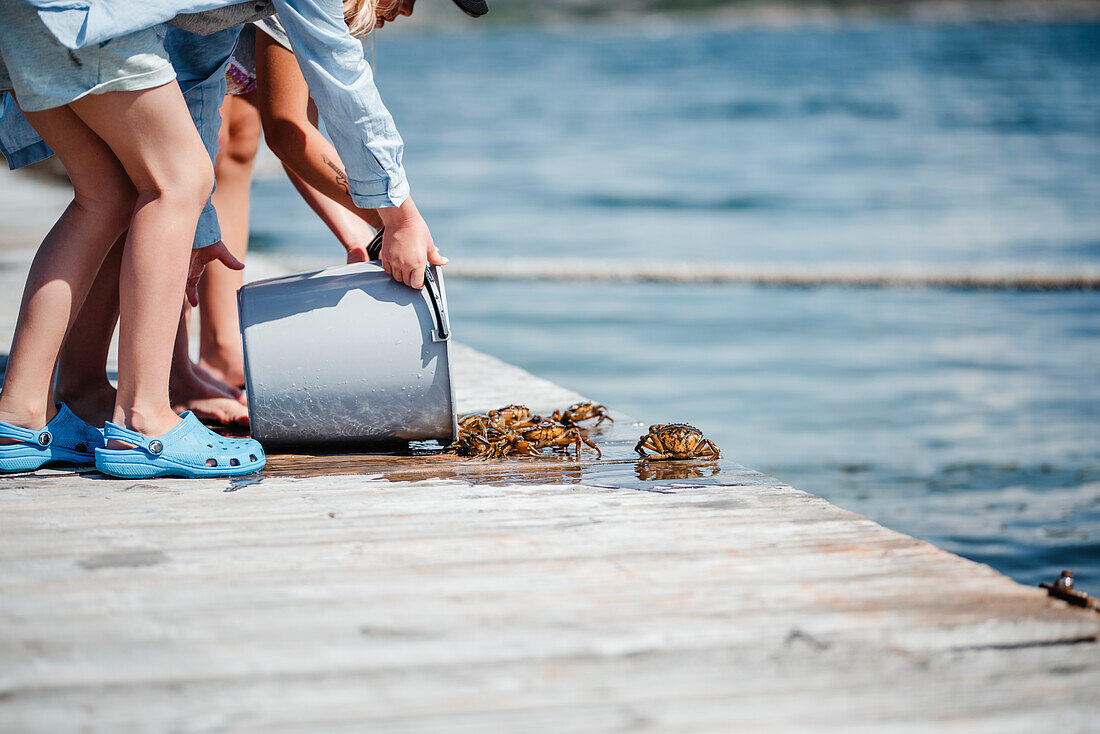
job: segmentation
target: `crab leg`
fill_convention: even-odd
[[[720,458],[720,451],[709,439],[705,439],[701,442],[700,446],[705,448],[707,451],[707,456],[714,459]],[[701,451],[699,455],[703,455]]]
[[[571,435],[563,436],[555,441],[555,445],[565,445],[563,446],[575,445],[575,454],[579,459],[582,449],[582,444],[592,448],[597,452],[598,458],[602,458],[602,452],[597,445],[590,441],[581,432],[577,431]]]
[[[579,456],[580,450],[580,442],[582,442],[593,449],[597,452],[597,458],[602,458],[602,450],[594,443],[585,437],[579,435],[578,440],[577,451]]]
[[[654,436],[647,434],[639,439],[639,440],[635,447],[635,451],[639,454],[644,457],[646,453],[641,449],[647,448],[654,452],[656,452],[660,450],[654,442]]]

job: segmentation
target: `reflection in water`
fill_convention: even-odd
[[[624,416],[616,416],[620,422],[591,429],[591,435],[603,452],[602,460],[587,455],[577,458],[565,452],[544,452],[540,457],[523,456],[494,460],[459,457],[437,442],[416,442],[373,447],[373,453],[362,453],[362,448],[294,453],[268,453],[266,468],[256,477],[308,477],[356,475],[395,482],[454,480],[472,484],[505,485],[577,485],[637,489],[652,491],[675,491],[692,485],[736,487],[770,483],[770,478],[728,460],[639,461],[633,448],[642,425]],[[670,486],[661,486],[659,482],[677,482]]]
[[[353,475],[396,482],[452,480],[468,483],[499,486],[514,485],[583,485],[616,489],[633,489],[651,491],[678,491],[692,487],[741,487],[774,483],[771,478],[730,461],[702,462],[695,460],[663,462],[639,462],[623,442],[603,444],[606,458],[576,460],[567,455],[547,453],[539,457],[512,457],[500,460],[486,460],[460,457],[439,450],[434,453],[344,454],[269,454],[267,466],[258,477],[311,477]]]
[[[269,454],[267,465],[263,472],[264,476],[311,477],[346,475],[363,475],[395,482],[407,482],[437,480],[455,480],[476,484],[506,485],[511,484],[578,484],[592,471],[590,467],[557,454],[502,460],[488,460],[460,457],[438,448],[433,452],[422,450],[387,453],[369,453]]]
[[[676,461],[659,463],[650,461],[638,461],[635,467],[636,476],[643,481],[667,481],[718,475],[721,469],[718,463],[713,461],[698,464],[695,460]]]

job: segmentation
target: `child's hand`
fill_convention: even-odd
[[[367,253],[367,248],[368,243],[345,246],[347,256],[346,263],[349,264],[367,262],[368,258]]]
[[[345,209],[340,212],[341,221],[338,228],[333,228],[346,252],[346,264],[365,262],[370,259],[368,249],[375,239],[376,229],[363,219]],[[377,221],[377,228],[381,228],[381,222]]]
[[[428,228],[409,197],[401,207],[378,209],[385,225],[381,255],[382,267],[396,280],[417,289],[423,288],[425,267],[429,264],[445,265],[449,260],[442,256],[434,244]]]
[[[186,287],[186,298],[193,308],[198,306],[198,285],[205,268],[208,263],[216,260],[233,270],[243,270],[245,266],[230,253],[222,241],[220,241],[212,245],[192,250],[189,272]]]

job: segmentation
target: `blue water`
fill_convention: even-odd
[[[1100,264],[1100,25],[947,27],[884,25],[819,30],[723,31],[688,25],[651,30],[641,26],[497,30],[469,35],[380,35],[374,47],[379,84],[406,140],[406,163],[415,197],[445,254],[460,258],[579,257],[690,261],[703,270],[715,263],[1053,265]],[[643,419],[692,422],[714,438],[728,456],[886,524],[992,565],[1028,584],[1072,568],[1084,588],[1100,589],[1100,293],[1032,293],[913,290],[781,289],[726,286],[452,281],[448,284],[457,337]],[[338,259],[339,249],[283,180],[267,177],[255,183],[254,245]]]

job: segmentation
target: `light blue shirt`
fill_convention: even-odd
[[[349,34],[340,0],[273,0],[322,120],[346,168],[351,196],[357,206],[365,208],[398,207],[408,196],[409,190],[402,163],[403,143],[391,116],[382,102],[361,43]],[[40,18],[62,45],[75,49],[157,25],[183,13],[192,13],[235,4],[232,0],[23,0],[37,7]],[[240,27],[204,36],[169,27],[165,42],[192,115],[209,151],[216,152],[217,131],[220,124],[219,110],[225,87],[224,70]]]

